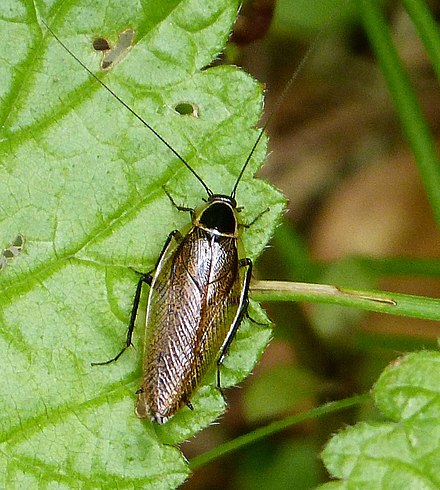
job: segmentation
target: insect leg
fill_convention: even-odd
[[[142,274],[138,281],[134,298],[133,303],[127,335],[126,342],[122,350],[113,358],[109,360],[102,362],[92,362],[91,364],[92,366],[109,364],[117,361],[122,354],[132,345],[131,341],[134,328],[135,321],[140,300],[142,288],[143,283],[151,284],[150,274]]]
[[[134,271],[140,274],[136,289],[132,307],[125,345],[121,351],[112,359],[102,362],[92,362],[91,366],[102,365],[106,365],[117,361],[122,354],[132,345],[132,337],[138,310],[142,289],[142,285],[145,283],[151,286],[154,270],[147,273],[141,273]],[[156,266],[160,262],[168,247],[172,239],[175,238],[179,243],[182,239],[182,236],[178,230],[174,230],[169,234],[160,254]]]
[[[250,316],[248,312],[245,313],[246,318],[250,320],[253,323],[260,326],[267,326],[272,324],[269,322],[259,322]]]
[[[240,304],[238,313],[234,322],[222,347],[220,355],[217,361],[217,387],[221,392],[220,373],[220,368],[227,353],[244,316],[246,315],[249,302],[248,294],[252,273],[253,264],[250,258],[246,258],[239,261],[239,267],[247,267],[243,288],[243,292],[241,304]]]
[[[271,209],[269,208],[267,208],[261,212],[249,223],[239,223],[238,227],[239,226],[244,228],[248,228],[250,227],[262,216]]]
[[[194,209],[192,208],[187,207],[178,205],[174,200],[173,198],[167,189],[163,186],[164,191],[174,207],[180,211],[187,212],[194,212]]]

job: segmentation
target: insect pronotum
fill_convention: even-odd
[[[136,289],[125,346],[114,358],[104,362],[91,363],[95,365],[108,364],[117,360],[130,345],[144,282],[150,286],[147,309],[143,377],[141,386],[137,393],[136,413],[139,418],[147,417],[158,423],[164,423],[186,404],[192,410],[191,398],[207,371],[217,362],[217,385],[220,389],[220,367],[241,322],[247,311],[249,287],[252,271],[252,260],[243,255],[239,236],[242,228],[252,225],[265,211],[248,224],[242,223],[239,218],[240,211],[235,198],[237,188],[266,127],[269,117],[253,145],[242,167],[229,195],[215,194],[187,162],[152,126],[136,113],[115,93],[107,86],[66,46],[43,20],[44,25],[62,47],[100,84],[129,111],[171,151],[202,185],[208,196],[206,201],[196,209],[177,206],[169,192],[164,189],[172,204],[181,211],[191,211],[192,223],[188,232],[183,235],[176,229],[169,234],[153,272],[141,273]]]

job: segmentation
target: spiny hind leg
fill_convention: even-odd
[[[248,296],[253,264],[250,258],[244,258],[239,261],[239,267],[247,267],[243,285],[243,293],[239,307],[238,313],[234,322],[230,329],[222,348],[220,355],[217,361],[217,387],[220,391],[224,399],[224,395],[221,386],[221,374],[220,372],[222,364],[239,327],[245,315],[247,315],[247,310],[249,302]]]
[[[113,358],[106,361],[100,362],[92,362],[91,364],[92,366],[109,364],[118,360],[121,356],[132,344],[132,336],[133,332],[141,295],[142,287],[143,283],[151,284],[150,274],[142,274],[138,281],[134,298],[133,303],[127,335],[126,341],[124,346],[120,352]]]
[[[173,230],[168,236],[160,254],[155,268],[151,271],[147,273],[144,273],[134,270],[140,277],[138,281],[134,297],[133,302],[127,334],[125,345],[119,353],[115,357],[103,362],[93,362],[90,364],[94,366],[99,365],[106,365],[117,361],[121,356],[132,344],[132,337],[140,301],[143,283],[151,285],[154,273],[157,267],[167,250],[173,238],[179,243],[182,239],[182,234],[177,230]]]

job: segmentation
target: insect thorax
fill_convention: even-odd
[[[193,221],[194,226],[200,227],[208,231],[222,235],[237,237],[238,233],[237,207],[235,199],[226,195],[214,194],[209,197],[208,202],[196,210],[194,214]]]

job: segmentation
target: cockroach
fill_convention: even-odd
[[[142,275],[139,281],[132,317],[134,317],[143,281],[150,285],[146,320],[147,340],[145,344],[143,381],[137,397],[136,414],[141,418],[149,416],[152,420],[162,423],[172,416],[185,404],[191,409],[190,397],[217,357],[217,384],[220,388],[220,366],[247,309],[249,287],[252,270],[252,261],[248,258],[239,258],[238,246],[240,225],[234,191],[229,195],[215,194],[208,190],[208,201],[192,212],[192,224],[190,229],[184,236],[177,230],[170,233],[153,273]],[[126,346],[131,342],[131,332],[129,332]]]
[[[254,152],[264,133],[265,126],[261,129],[229,195],[214,193],[188,163],[154,128],[134,111],[115,93],[108,87],[65,45],[47,24],[43,22],[48,30],[58,42],[88,73],[129,111],[170,150],[201,184],[207,195],[206,201],[196,209],[178,206],[168,191],[164,189],[171,202],[178,210],[191,212],[191,225],[186,233],[175,230],[169,234],[153,271],[140,274],[134,298],[125,346],[114,358],[104,362],[93,362],[93,366],[114,363],[132,343],[132,337],[143,285],[148,284],[150,288],[147,306],[143,377],[141,386],[137,393],[136,416],[162,424],[172,417],[185,405],[192,409],[191,398],[207,371],[217,363],[217,385],[220,389],[220,367],[248,308],[249,298],[249,288],[252,272],[252,260],[244,255],[240,237],[242,229],[253,224],[265,210],[250,223],[246,224],[239,219],[240,208],[235,199],[237,188]]]

